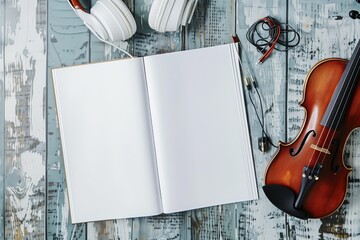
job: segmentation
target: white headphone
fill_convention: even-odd
[[[110,41],[112,42],[123,41],[131,37],[136,31],[136,23],[131,13],[125,4],[120,0],[98,0],[95,4],[90,10],[90,13],[86,13],[85,9],[79,1],[75,0],[69,0],[70,4],[76,13],[83,21],[86,26],[100,39],[104,41]]]
[[[132,37],[137,29],[135,20],[130,11],[122,0],[98,0],[90,10],[90,13],[85,12],[85,9],[78,0],[68,0],[71,6],[79,17],[83,20],[84,24],[101,40],[107,42],[107,41],[114,42],[123,41]],[[154,0],[149,13],[149,23],[150,27],[159,32],[172,31],[177,31],[180,25],[180,24],[185,25],[190,22],[198,0]]]
[[[148,22],[150,27],[157,31],[161,32],[172,31],[178,31],[180,24],[186,26],[191,20],[197,4],[198,0],[154,0],[149,13],[149,17]]]

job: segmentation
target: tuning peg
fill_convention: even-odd
[[[353,19],[360,19],[360,15],[358,11],[354,10],[352,10],[349,12],[349,16]],[[360,2],[360,0],[356,0],[359,2]]]

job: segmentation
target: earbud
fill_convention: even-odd
[[[359,12],[355,10],[351,10],[349,13],[349,16],[353,19],[360,19],[360,13]],[[357,2],[360,2],[360,0],[357,0]]]

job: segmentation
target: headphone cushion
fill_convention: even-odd
[[[150,27],[157,31],[161,32],[172,31],[177,31],[180,25],[182,18],[183,12],[187,2],[187,0],[154,0],[149,13],[149,17],[148,21]]]
[[[118,8],[122,13],[125,17],[127,21],[126,22],[128,25],[131,36],[136,33],[137,27],[136,22],[131,12],[125,3],[121,0],[111,0]]]
[[[136,24],[134,19],[127,7],[121,0],[99,0],[90,10],[92,15],[103,25],[107,32],[109,37],[109,41],[122,41],[127,39],[131,37],[135,33],[136,29]]]
[[[155,30],[159,31],[158,22],[159,17],[161,9],[161,4],[164,2],[160,0],[154,0],[151,6],[150,13],[149,11],[148,23],[151,28]]]
[[[98,19],[91,14],[87,13],[80,9],[76,9],[74,8],[75,13],[82,19],[84,23],[89,29],[92,32],[98,37],[102,40],[105,40],[109,38],[108,34],[106,30],[102,24],[100,23]]]

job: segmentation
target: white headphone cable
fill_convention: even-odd
[[[130,54],[130,53],[114,44],[106,40],[99,38],[99,39],[105,43],[106,43],[114,47],[122,52],[128,56],[128,57],[133,58],[135,57]]]
[[[133,58],[134,58],[130,53],[123,49],[111,42],[107,40],[106,40],[102,37],[95,31],[85,22],[83,22],[88,28],[90,31],[92,33],[100,40],[103,42],[108,44],[114,47],[122,52],[128,56],[128,57]]]

